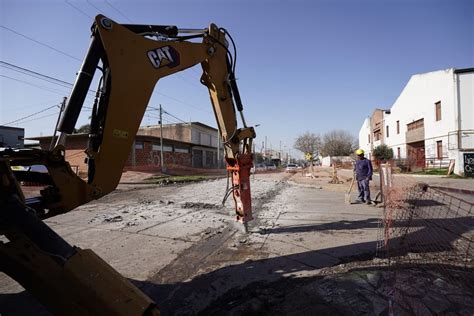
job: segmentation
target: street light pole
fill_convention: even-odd
[[[165,172],[164,160],[163,147],[163,132],[162,113],[162,106],[160,103],[159,108],[160,126],[160,141],[161,151],[160,149],[161,171],[164,172]]]

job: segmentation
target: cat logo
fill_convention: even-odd
[[[171,68],[179,65],[179,54],[173,47],[169,46],[165,46],[160,48],[154,49],[147,52],[147,55],[154,68],[158,69],[166,66]]]

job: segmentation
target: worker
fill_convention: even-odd
[[[356,201],[360,203],[365,203],[369,205],[372,204],[370,197],[370,192],[369,183],[372,179],[373,170],[371,162],[368,158],[367,160],[364,155],[365,153],[363,149],[357,149],[355,152],[359,159],[356,161],[354,170],[358,186],[359,195]]]

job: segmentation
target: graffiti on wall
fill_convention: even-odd
[[[159,166],[161,165],[161,160],[160,153],[157,151],[150,151],[147,159],[147,163],[150,165]]]
[[[147,160],[147,164],[150,165],[157,166],[161,166],[161,155],[159,151],[150,150],[148,154]],[[165,151],[165,156],[164,158],[165,164],[176,164],[176,157],[173,155],[167,155]]]

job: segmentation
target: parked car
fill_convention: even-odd
[[[285,167],[285,172],[289,173],[293,173],[297,172],[298,166],[295,164],[288,164],[286,168]]]
[[[262,163],[257,163],[259,164],[255,164],[250,170],[250,171],[252,174],[256,172],[257,171],[266,171],[267,169],[266,165]]]
[[[266,169],[267,170],[272,171],[277,169],[276,165],[272,163],[267,163],[266,165],[265,163]]]

